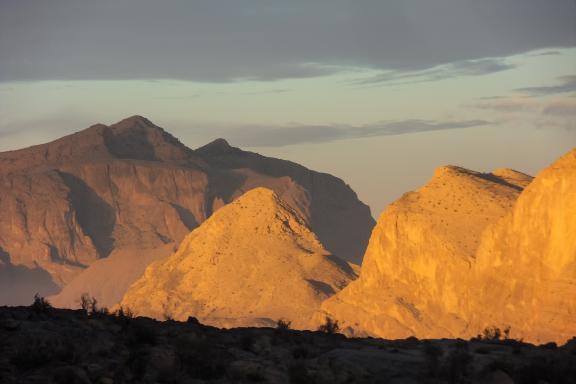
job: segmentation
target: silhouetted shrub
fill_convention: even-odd
[[[281,330],[289,330],[291,326],[291,321],[284,320],[282,319],[277,320],[276,329]]]
[[[339,325],[338,320],[334,320],[331,318],[327,316],[325,320],[325,323],[319,326],[318,331],[323,332],[328,334],[332,334],[336,333],[340,330],[340,326]]]
[[[90,314],[96,306],[97,304],[97,300],[93,297],[92,297],[87,293],[83,293],[80,298],[80,305],[83,310],[88,314]]]
[[[501,330],[500,328],[492,326],[493,327],[488,327],[484,329],[482,333],[477,336],[478,339],[483,340],[497,341],[500,340],[510,340],[510,328],[509,326]]]
[[[118,318],[125,319],[123,318],[129,319],[133,319],[134,317],[134,315],[132,311],[128,308],[125,309],[121,306],[115,313],[114,311],[114,316],[116,316]]]
[[[97,303],[97,299],[91,296],[87,293],[83,293],[80,298],[80,305],[83,310],[88,314],[92,316],[97,317],[108,316],[110,313],[107,307],[98,307]]]
[[[121,307],[113,313],[114,318],[116,322],[117,323],[122,326],[123,329],[126,329],[134,318],[134,314],[129,308],[125,308]]]
[[[35,313],[40,314],[44,314],[48,313],[52,309],[52,305],[50,304],[48,300],[38,294],[34,294],[34,300],[31,306],[31,308]]]

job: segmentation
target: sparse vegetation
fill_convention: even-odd
[[[488,340],[492,341],[505,340],[510,340],[510,333],[511,327],[505,327],[502,331],[499,327],[491,326],[493,327],[488,327],[483,330],[482,334],[480,334],[476,337],[480,340]]]
[[[31,307],[34,312],[38,314],[47,314],[52,308],[52,306],[48,300],[38,294],[36,294],[35,293],[33,302],[31,306]]]
[[[286,320],[282,319],[277,320],[276,329],[281,330],[289,330],[291,326],[291,321]]]
[[[105,307],[99,307],[98,305],[97,298],[93,297],[86,293],[81,295],[80,302],[81,307],[88,315],[95,316],[102,316],[109,315],[109,310]]]
[[[121,306],[120,307],[114,314],[117,318],[121,318],[132,319],[134,318],[134,315],[130,308],[125,308]]]
[[[340,330],[340,326],[339,325],[338,320],[334,320],[326,315],[325,322],[325,323],[319,326],[318,331],[330,334],[334,334],[338,332]]]

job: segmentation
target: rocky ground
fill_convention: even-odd
[[[191,317],[186,323],[169,320],[163,322],[141,317],[134,318],[128,314],[111,315],[101,311],[53,309],[40,300],[30,307],[0,307],[0,383],[64,383],[68,384],[165,383],[383,383],[576,383],[576,338],[562,346],[551,344],[536,346],[513,340],[420,340],[413,338],[392,341],[372,338],[354,339],[326,332],[296,331],[284,328],[240,328],[225,330],[204,326]]]

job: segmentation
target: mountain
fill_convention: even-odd
[[[472,319],[472,327],[479,329],[493,325],[510,326],[512,337],[523,338],[532,342],[565,341],[576,335],[576,150],[575,148],[537,175],[532,183],[522,192],[513,210],[485,232],[477,255],[476,276],[471,288],[482,312],[470,307],[468,316]]]
[[[120,305],[140,315],[161,319],[165,316],[179,320],[185,320],[190,316],[196,317],[203,323],[222,327],[272,325],[279,319],[290,320],[295,328],[302,328],[308,325],[312,315],[322,301],[344,287],[356,276],[351,266],[329,253],[322,245],[307,225],[306,219],[269,189],[257,188],[247,192],[233,202],[220,209],[185,238],[173,255],[150,265],[143,276],[132,285],[123,298]]]
[[[513,170],[501,169],[485,174],[453,166],[438,167],[429,183],[416,191],[407,193],[387,208],[380,217],[371,237],[358,279],[322,305],[322,312],[317,315],[317,320],[322,322],[326,314],[339,320],[348,333],[370,335],[389,338],[400,338],[414,335],[418,337],[459,337],[466,329],[468,324],[461,308],[474,298],[468,296],[468,280],[473,272],[475,256],[483,229],[508,213],[524,187],[531,181],[531,177]]]
[[[181,240],[215,211],[252,188],[261,186],[270,188],[304,217],[329,251],[347,260],[359,262],[374,224],[369,209],[344,182],[333,176],[312,171],[291,162],[269,158],[231,147],[222,139],[196,150],[188,148],[167,132],[139,115],[109,126],[98,124],[50,143],[0,154],[0,237],[0,282],[10,281],[21,286],[17,293],[0,293],[0,303],[18,304],[30,301],[29,295],[38,292],[47,296],[62,291],[52,299],[56,305],[75,306],[81,293],[88,292],[98,298],[103,305],[115,304],[134,280],[139,277],[150,262],[170,254]]]

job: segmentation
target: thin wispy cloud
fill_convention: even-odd
[[[470,107],[483,110],[502,112],[510,113],[511,112],[521,112],[525,111],[532,112],[542,110],[542,103],[530,97],[495,97],[493,98],[483,98],[484,101],[467,105]]]
[[[569,99],[555,101],[547,105],[543,110],[543,114],[550,116],[559,116],[572,118],[576,117],[576,98],[567,98]]]
[[[392,85],[418,83],[436,81],[453,78],[484,75],[509,70],[515,68],[515,65],[506,62],[505,59],[497,58],[488,58],[477,60],[468,60],[441,65],[426,70],[402,72],[403,71],[389,71],[376,75],[354,81],[357,84],[385,84]]]
[[[451,130],[480,127],[494,124],[489,121],[482,120],[448,121],[406,120],[402,121],[391,121],[358,126],[348,125],[290,125],[271,128],[263,126],[247,126],[217,129],[218,134],[230,140],[233,144],[252,147],[278,147],[290,145],[328,142],[341,140],[387,136],[419,133],[446,130]]]
[[[470,105],[468,106],[473,108],[496,112],[501,114],[501,121],[512,122],[533,125],[539,128],[554,127],[560,127],[568,130],[572,130],[576,129],[576,97],[565,97],[555,98],[551,100],[534,97],[511,97],[507,98],[503,97]]]
[[[576,92],[576,75],[572,75],[568,76],[563,76],[558,78],[559,82],[556,84],[544,86],[534,87],[529,87],[516,89],[516,91],[530,95],[535,96],[543,96],[559,94]]]
[[[538,51],[530,54],[529,56],[556,56],[562,54],[558,51]]]

